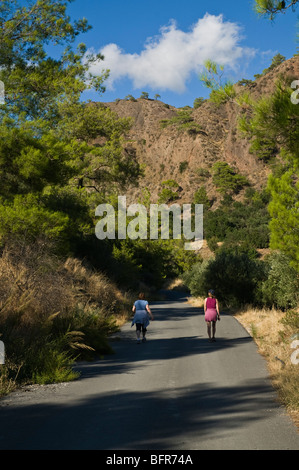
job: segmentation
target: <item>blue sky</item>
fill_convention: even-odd
[[[257,16],[253,10],[253,0],[244,0],[237,2],[233,0],[211,0],[207,1],[195,0],[77,0],[68,7],[68,13],[72,19],[87,18],[93,29],[79,38],[78,42],[84,42],[90,50],[104,52],[105,60],[92,69],[94,73],[100,73],[104,67],[109,67],[111,71],[106,91],[101,97],[88,93],[84,98],[107,102],[124,97],[130,94],[138,98],[143,91],[147,91],[152,99],[156,93],[160,95],[162,101],[177,107],[188,105],[192,106],[195,98],[200,96],[207,97],[209,93],[197,78],[205,58],[210,58],[225,64],[226,76],[234,81],[244,78],[252,79],[254,75],[270,65],[272,57],[278,52],[288,58],[293,56],[298,46],[296,39],[298,13],[289,12],[278,16],[274,22]]]

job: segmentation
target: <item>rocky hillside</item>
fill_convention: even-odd
[[[191,203],[196,190],[203,185],[206,189],[209,199],[213,200],[216,208],[221,197],[212,182],[211,167],[215,162],[220,161],[226,162],[239,173],[247,177],[252,187],[259,189],[265,185],[270,169],[265,163],[249,152],[250,142],[240,135],[238,128],[238,117],[241,112],[247,112],[231,102],[218,106],[207,100],[197,109],[189,109],[191,124],[184,128],[172,121],[178,114],[179,110],[158,100],[139,99],[135,100],[122,100],[105,104],[121,117],[132,117],[133,123],[126,146],[128,152],[144,165],[145,171],[145,177],[140,183],[138,190],[132,188],[128,190],[127,195],[129,201],[136,201],[142,194],[142,189],[146,187],[151,191],[151,202],[157,202],[159,194],[162,189],[161,183],[166,180],[173,179],[178,183],[178,203]],[[290,80],[299,79],[299,57],[297,56],[284,62],[273,70],[246,86],[239,86],[240,91],[249,90],[256,99],[269,94],[274,90],[275,82],[280,75],[287,76]],[[236,198],[242,197],[242,190]]]

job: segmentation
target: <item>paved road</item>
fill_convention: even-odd
[[[255,344],[244,329],[233,317],[225,314],[217,325],[218,342],[210,344],[207,340],[203,312],[180,299],[156,302],[153,308],[156,320],[149,326],[148,341],[144,344],[136,345],[134,328],[126,324],[118,335],[119,340],[113,342],[115,354],[93,363],[83,363],[78,366],[82,373],[81,378],[73,383],[35,387],[29,387],[27,391],[18,391],[0,401],[0,449],[40,449],[171,450],[250,449],[299,450],[299,436],[294,425],[277,402],[275,393],[270,384],[264,359],[257,353]]]

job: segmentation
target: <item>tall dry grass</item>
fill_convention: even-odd
[[[259,309],[248,306],[235,314],[236,319],[242,324],[254,339],[258,347],[260,353],[265,357],[273,384],[277,390],[280,401],[284,404],[297,425],[299,427],[299,364],[296,364],[296,352],[292,347],[294,340],[299,340],[299,315],[298,310],[284,312],[274,309]]]
[[[56,312],[65,313],[79,304],[84,308],[91,304],[103,309],[104,314],[120,313],[126,300],[126,295],[102,273],[94,271],[80,260],[71,258],[64,261],[49,253],[46,246],[38,242],[34,247],[26,245],[5,249],[0,259],[0,307],[2,316],[6,313],[19,312],[21,321],[25,323],[36,322],[37,318],[44,319]]]
[[[11,390],[18,381],[45,383],[75,379],[71,365],[77,357],[92,358],[107,352],[112,352],[107,340],[108,334],[114,331],[129,316],[132,299],[129,294],[123,292],[102,273],[96,272],[77,259],[70,258],[64,261],[53,254],[47,244],[40,241],[33,246],[20,243],[5,248],[0,259],[0,336],[5,345],[6,355],[5,365],[0,367],[0,394]]]

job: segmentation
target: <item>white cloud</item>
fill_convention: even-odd
[[[161,28],[159,35],[147,40],[143,50],[138,54],[129,54],[124,51],[116,44],[111,43],[103,47],[100,51],[104,56],[104,61],[97,62],[91,68],[91,72],[97,75],[105,69],[110,69],[110,76],[106,84],[108,89],[113,89],[114,83],[123,78],[128,78],[132,80],[134,88],[142,88],[148,86],[153,89],[168,90],[181,93],[186,90],[186,85],[193,73],[201,72],[205,60],[210,59],[218,63],[232,68],[236,68],[240,60],[254,55],[254,50],[239,45],[242,38],[240,26],[235,23],[224,21],[223,15],[215,16],[207,13],[203,18],[198,20],[188,32],[184,32],[178,29],[176,24],[173,20],[169,26]]]

